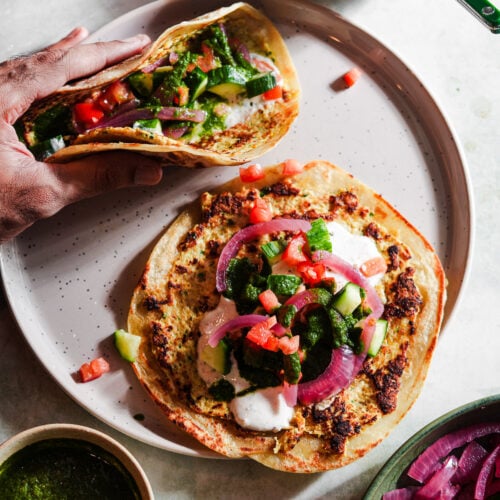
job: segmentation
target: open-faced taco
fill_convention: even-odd
[[[230,457],[247,456],[273,468],[292,472],[315,472],[344,466],[365,454],[388,434],[416,400],[425,378],[441,325],[446,294],[444,273],[436,253],[422,235],[385,200],[349,174],[324,161],[313,161],[301,168],[296,162],[288,161],[265,170],[263,178],[246,184],[238,177],[214,193],[202,195],[201,208],[193,205],[179,216],[156,245],[132,299],[127,329],[142,338],[139,354],[133,366],[141,381],[169,419],[213,450]]]
[[[122,149],[162,156],[166,162],[187,166],[205,166],[241,164],[268,151],[285,135],[298,113],[300,88],[292,60],[281,36],[270,20],[259,11],[245,3],[236,3],[192,20],[186,21],[167,29],[146,52],[88,78],[68,85],[32,106],[17,123],[17,130],[36,157],[50,161],[66,161],[74,157],[101,151]]]

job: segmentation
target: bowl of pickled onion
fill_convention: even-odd
[[[447,413],[428,424],[409,439],[391,456],[373,480],[364,496],[364,500],[391,500],[429,498],[449,498],[453,499],[472,498],[498,498],[500,494],[500,394],[490,396],[470,402]]]

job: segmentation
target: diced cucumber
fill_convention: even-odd
[[[275,264],[279,259],[286,246],[283,241],[279,240],[274,240],[266,243],[261,246],[261,250],[266,259],[270,265]]]
[[[273,89],[277,84],[275,76],[270,72],[268,73],[261,73],[256,75],[246,82],[246,86],[247,96],[251,98],[262,94],[269,90]]]
[[[334,297],[332,305],[344,316],[352,314],[355,309],[360,305],[364,296],[364,290],[359,286],[349,281]]]
[[[132,334],[122,329],[114,331],[114,340],[115,346],[122,357],[126,360],[130,362],[134,362],[138,355],[141,341],[141,337],[137,335]]]
[[[201,360],[208,364],[211,367],[218,372],[224,375],[228,374],[231,369],[230,350],[228,343],[223,339],[219,341],[216,347],[212,347],[208,344],[202,349],[200,354]]]
[[[369,347],[367,352],[370,357],[373,357],[377,355],[379,351],[386,336],[388,328],[388,324],[387,320],[381,319],[376,321],[375,330]]]
[[[207,90],[228,100],[231,100],[246,91],[246,76],[244,72],[233,66],[225,65],[211,70],[208,74]]]
[[[33,154],[38,161],[42,161],[46,159],[59,150],[66,147],[65,141],[61,135],[45,140],[31,147],[30,149]]]
[[[154,118],[156,119],[144,120],[138,120],[133,123],[133,128],[135,128],[162,135],[163,133],[160,119]]]
[[[173,72],[173,66],[161,66],[156,69],[152,74],[153,78],[153,90],[157,88],[165,79],[167,76]]]
[[[191,72],[186,75],[185,82],[189,88],[190,92],[190,101],[192,102],[198,98],[206,89],[208,84],[208,75],[196,66]]]
[[[150,96],[153,90],[153,73],[143,73],[141,70],[132,74],[128,77],[128,81],[134,93],[141,97],[146,97]]]
[[[300,358],[298,352],[296,352],[289,355],[284,355],[284,379],[290,384],[297,384],[299,380],[301,372],[301,367]]]

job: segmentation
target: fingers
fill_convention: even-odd
[[[16,59],[0,64],[0,86],[3,90],[0,94],[0,118],[12,125],[29,107],[36,100],[43,98],[64,85],[68,81],[95,73],[108,66],[141,52],[145,46],[150,43],[150,39],[145,35],[139,35],[123,41],[101,42],[93,44],[79,44],[87,35],[85,28],[77,28],[66,37],[43,51],[29,56]]]
[[[62,50],[66,51],[75,46],[88,37],[88,30],[83,27],[77,27],[70,32],[67,36],[57,42],[53,44],[48,46],[45,50]]]
[[[162,177],[162,169],[157,160],[153,158],[126,152],[115,152],[111,153],[102,153],[64,164],[49,164],[62,187],[60,196],[62,204],[66,205],[76,201],[121,188],[140,185],[154,185],[159,183]]]
[[[64,80],[68,81],[86,76],[91,75],[109,66],[139,53],[150,43],[149,37],[143,33],[122,41],[100,42],[90,44],[78,45],[69,50],[58,62],[58,66],[57,70],[64,72]]]

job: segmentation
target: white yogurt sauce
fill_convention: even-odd
[[[260,431],[278,431],[289,426],[295,410],[287,404],[283,395],[283,390],[282,386],[278,386],[258,390],[232,400],[230,404],[230,408],[238,424],[245,428]]]
[[[359,271],[361,265],[371,259],[381,256],[373,239],[366,236],[351,233],[346,227],[339,223],[335,222],[326,223],[332,243],[332,253],[349,263]],[[332,276],[336,279],[337,289],[342,288],[348,280],[327,270],[326,276]],[[368,278],[369,283],[374,287],[380,280],[385,273],[380,273]]]

